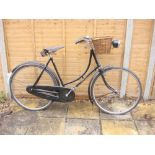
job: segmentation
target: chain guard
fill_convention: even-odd
[[[31,94],[39,97],[42,98],[54,101],[63,102],[69,102],[74,100],[75,98],[75,92],[72,90],[71,89],[59,86],[27,86],[26,91]],[[68,95],[68,96],[66,95],[67,93]]]

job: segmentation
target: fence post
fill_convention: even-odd
[[[133,26],[133,21],[132,19],[128,19],[127,22],[126,34],[125,43],[125,48],[124,55],[123,66],[124,68],[128,68],[129,66],[130,57],[131,49],[132,40]],[[125,95],[126,89],[127,84],[128,74],[123,72],[122,76],[121,85],[120,97],[123,97]]]
[[[144,98],[145,100],[149,99],[150,92],[151,88],[151,84],[152,82],[154,69],[155,63],[155,19],[154,21],[153,34],[152,38],[152,42],[150,54],[149,63],[148,68],[146,81],[144,93]]]
[[[4,35],[4,31],[3,22],[1,18],[0,20],[0,55],[2,66],[3,80],[4,82],[5,92],[8,97],[10,97],[10,93],[8,83],[8,76],[9,78],[8,74],[9,76],[8,71],[8,67],[6,53],[5,44]]]

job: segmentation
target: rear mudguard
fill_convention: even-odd
[[[18,69],[25,66],[26,65],[32,65],[30,64],[35,65],[37,65],[42,67],[43,69],[45,66],[45,65],[37,61],[29,61],[18,65],[12,70],[11,75],[9,79],[9,88],[11,84],[11,81],[14,75]],[[53,71],[48,67],[46,67],[46,69],[53,78],[55,85],[60,86],[60,82],[57,76],[54,71]]]
[[[27,64],[32,64],[33,65],[34,64],[39,65],[44,68],[45,66],[45,65],[37,61],[28,61],[26,62],[18,65],[12,70],[12,74],[19,68],[26,65]],[[46,67],[46,68],[54,78],[55,79],[58,86],[60,85],[60,82],[57,76],[54,71],[53,71],[48,67]]]

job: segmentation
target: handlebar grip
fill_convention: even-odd
[[[81,40],[79,40],[75,41],[75,45],[76,44],[80,43],[84,41],[82,38]]]

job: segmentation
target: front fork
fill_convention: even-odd
[[[102,78],[103,82],[107,88],[113,92],[113,93],[118,94],[118,91],[111,87],[107,81],[106,80],[104,74],[106,71],[107,70],[108,70],[112,67],[110,66],[105,66],[107,67],[102,68],[104,67],[99,67],[97,72],[95,74],[91,80],[89,84],[88,91],[89,98],[92,104],[94,103],[93,100],[92,96],[93,98],[93,96],[91,88],[92,90],[92,84],[94,80],[96,77],[96,75],[97,77],[99,73],[100,74]]]
[[[107,82],[105,78],[104,73],[106,69],[102,69],[104,68],[100,69],[99,68],[99,72],[106,87],[114,93],[117,94],[118,92],[118,91],[111,87],[108,82]]]

